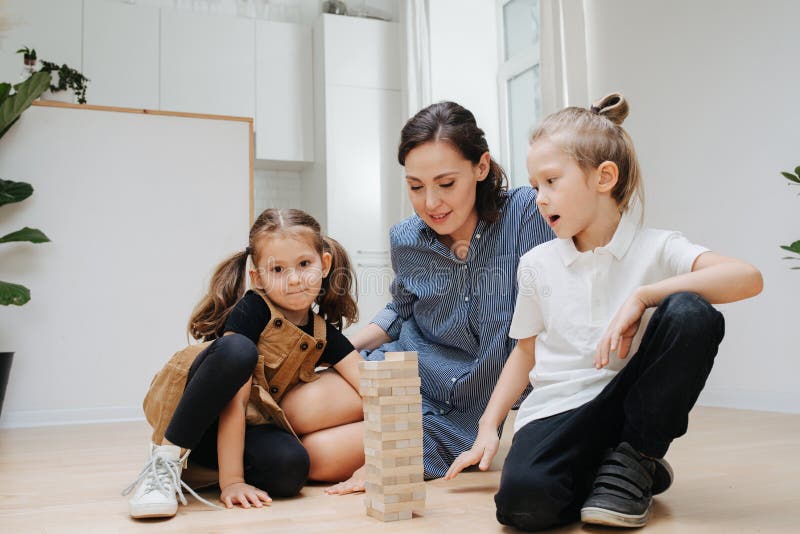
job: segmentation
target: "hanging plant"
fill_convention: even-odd
[[[55,73],[58,75],[58,83],[53,85],[51,81],[50,90],[53,92],[61,91],[69,89],[73,90],[77,98],[78,104],[86,104],[86,98],[87,82],[91,81],[81,73],[65,64],[60,66],[52,62],[41,60],[41,67],[40,72]]]

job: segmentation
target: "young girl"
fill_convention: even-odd
[[[175,516],[178,498],[185,504],[182,486],[197,496],[180,477],[187,460],[219,471],[220,500],[227,506],[260,507],[275,497],[295,496],[315,469],[325,481],[348,476],[364,461],[361,443],[361,413],[336,413],[337,398],[317,407],[305,406],[305,411],[320,413],[315,423],[305,418],[302,444],[292,426],[295,409],[283,409],[288,390],[312,386],[321,376],[314,371],[318,365],[330,365],[352,386],[349,395],[357,397],[359,355],[339,330],[345,321],[357,320],[357,307],[351,295],[353,276],[348,256],[336,241],[321,236],[319,223],[301,210],[266,210],[258,217],[251,229],[247,248],[224,261],[214,273],[209,294],[200,302],[189,323],[189,334],[205,343],[193,345],[175,354],[153,381],[144,402],[145,413],[154,430],[150,457],[139,477],[123,494],[136,489],[128,504],[132,518]],[[248,258],[252,261],[249,275],[252,289],[243,296]],[[328,463],[333,458],[335,464],[328,479],[319,463]],[[336,439],[326,440],[323,435],[333,432]]]
[[[631,527],[644,526],[650,513],[652,495],[665,491],[672,482],[672,470],[663,458],[672,440],[686,433],[689,413],[705,383],[724,333],[724,318],[709,303],[727,303],[751,297],[762,291],[762,275],[751,265],[713,253],[686,240],[679,232],[641,228],[633,197],[643,198],[639,169],[632,142],[621,126],[629,107],[621,94],[610,94],[589,110],[571,107],[549,116],[533,135],[526,164],[541,213],[559,239],[540,245],[523,256],[518,271],[519,291],[509,336],[518,339],[481,419],[479,434],[471,449],[455,459],[446,476],[450,480],[466,467],[478,463],[481,470],[487,469],[498,448],[498,428],[529,379],[534,388],[518,410],[514,437],[495,498],[499,522],[525,530],[539,530],[581,519],[589,523]]]

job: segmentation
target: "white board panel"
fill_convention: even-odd
[[[246,246],[250,220],[251,122],[130,113],[104,110],[33,106],[0,142],[0,178],[32,182],[35,195],[19,204],[3,206],[0,212],[0,235],[26,225],[42,229],[53,242],[45,244],[13,244],[0,246],[0,279],[21,283],[31,288],[32,300],[23,307],[0,307],[0,351],[16,351],[0,427],[141,416],[141,400],[153,374],[171,354],[186,343],[185,327],[191,310],[201,296],[215,265],[229,254]]]

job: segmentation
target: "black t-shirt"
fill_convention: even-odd
[[[272,316],[268,306],[261,296],[250,289],[235,305],[226,322],[224,330],[244,335],[257,344],[260,336]],[[355,349],[349,340],[338,330],[326,321],[326,345],[316,365],[324,364],[335,365]],[[309,319],[305,325],[298,327],[308,334],[313,336],[313,314],[309,310]]]

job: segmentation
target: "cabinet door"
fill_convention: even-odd
[[[357,329],[366,324],[389,300],[388,288],[392,275],[388,260],[389,244],[388,231],[390,226],[399,221],[399,185],[403,175],[396,158],[397,146],[402,125],[401,94],[397,91],[328,86],[326,90],[327,186],[327,229],[330,235],[342,243],[353,259],[359,280],[359,305],[361,320]]]
[[[135,5],[109,2],[105,0],[84,0],[84,74],[91,80],[87,98],[90,104],[127,107],[155,110],[159,108],[159,9],[153,6]]]
[[[254,21],[249,19],[165,10],[161,11],[161,57],[160,80],[162,110],[247,117],[253,117],[255,106],[255,50]]]
[[[256,159],[271,160],[299,162],[313,161],[313,80],[311,27],[301,25],[267,21],[256,21]]]
[[[3,19],[12,26],[0,36],[2,40],[0,48],[0,81],[15,83],[19,82],[23,66],[23,55],[14,53],[19,49],[27,46],[35,49],[39,58],[60,64],[66,63],[72,68],[82,71],[81,52],[81,24],[82,0],[77,0],[7,0],[0,7]],[[91,96],[91,82],[86,96]]]
[[[397,90],[401,90],[401,74],[403,67],[401,60],[401,44],[398,24],[383,21],[354,17],[349,17],[325,14],[323,18],[325,52],[325,84]]]

